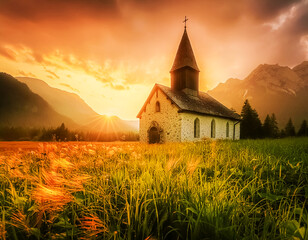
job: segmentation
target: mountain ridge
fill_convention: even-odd
[[[137,121],[131,121],[123,120],[116,116],[111,116],[101,115],[95,112],[78,94],[72,93],[56,88],[50,86],[42,80],[34,78],[24,77],[17,77],[18,80],[24,83],[34,92],[38,94],[50,104],[57,112],[74,120],[80,125],[78,129],[85,131],[95,131],[99,130],[106,133],[115,132],[137,132],[138,128],[136,122]]]
[[[63,123],[72,128],[78,127],[76,123],[70,119],[56,112],[42,97],[37,94],[33,93],[26,84],[19,82],[17,79],[6,73],[0,72],[0,94],[1,98],[0,105],[0,126],[37,127],[54,127],[58,126]]]
[[[35,93],[39,95],[44,99],[59,113],[73,119],[79,124],[84,124],[87,120],[88,116],[95,116],[99,115],[79,96],[77,94],[58,89],[50,86],[44,81],[36,78],[22,77],[16,77],[17,80],[24,83]],[[76,105],[78,105],[78,111],[76,111]]]
[[[245,100],[248,99],[253,107],[256,109],[260,116],[261,120],[263,120],[267,114],[275,113],[280,127],[284,127],[288,119],[291,117],[297,127],[304,119],[308,119],[308,112],[306,104],[308,101],[308,61],[305,61],[292,68],[285,66],[281,66],[277,64],[273,65],[269,64],[261,64],[254,69],[247,77],[242,80],[234,78],[228,79],[225,83],[221,83],[213,89],[208,91],[209,94],[228,107],[240,112]]]

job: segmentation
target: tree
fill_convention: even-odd
[[[272,129],[270,128],[272,128],[271,119],[269,115],[267,113],[267,115],[264,121],[263,126],[263,136],[266,137],[272,137],[271,134]]]
[[[282,138],[286,137],[286,133],[284,129],[281,129],[280,133],[279,134],[280,137]]]
[[[266,117],[263,124],[263,136],[266,137],[270,138],[274,138],[278,137],[279,133],[278,123],[277,122],[275,114],[273,113],[271,116],[271,118],[268,114]]]
[[[273,138],[277,138],[279,135],[279,130],[277,121],[276,117],[274,113],[272,113],[271,120],[271,126],[272,130],[271,134]]]
[[[252,138],[258,138],[262,137],[262,124],[257,112],[256,109],[253,109],[252,116],[252,127],[251,125],[252,129]]]
[[[240,137],[244,139],[245,138],[249,138],[249,137],[251,118],[252,109],[248,101],[249,100],[246,100],[243,105],[241,113],[242,119],[240,127]]]
[[[297,134],[299,136],[308,136],[308,130],[307,121],[305,120],[304,119]]]
[[[287,136],[295,136],[295,128],[293,124],[291,117],[286,125],[285,130],[286,137]]]
[[[61,126],[55,129],[54,133],[56,137],[56,140],[59,141],[65,141],[69,139],[69,130],[66,128],[64,123],[62,123]]]
[[[242,108],[241,114],[242,118],[241,127],[240,133],[241,131],[241,138],[258,138],[262,136],[262,125],[258,115],[257,111],[251,107],[248,101],[249,100],[246,100]]]

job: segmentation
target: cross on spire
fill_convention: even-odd
[[[186,16],[185,17],[185,18],[183,22],[184,23],[184,27],[186,30],[186,23],[188,20]]]

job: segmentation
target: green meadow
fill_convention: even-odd
[[[166,239],[308,239],[307,227],[308,223],[308,138],[288,138],[271,140],[212,141],[208,140],[196,143],[179,143],[156,145],[133,143],[96,144],[92,143],[33,143],[36,147],[32,149],[17,149],[0,152],[0,239]]]

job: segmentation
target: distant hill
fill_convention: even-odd
[[[43,81],[38,79],[25,77],[17,77],[18,80],[22,82],[27,84],[30,89],[34,92],[38,94],[43,98],[59,113],[72,119],[79,124],[81,130],[90,131],[101,131],[106,133],[115,132],[126,132],[131,131],[136,132],[138,129],[138,121],[129,121],[123,120],[115,116],[109,117],[105,115],[101,115],[95,112],[91,107],[87,105],[85,101],[76,94],[67,92],[56,88],[51,87]]]
[[[288,67],[284,66],[264,64],[260,65],[247,76],[244,80],[234,79],[229,79],[224,83],[220,83],[217,87],[207,92],[229,108],[233,108],[240,113],[245,99],[249,100],[251,104],[258,112],[262,122],[267,114],[275,113],[280,127],[284,127],[290,116],[298,127],[303,120],[308,118],[308,109],[307,105],[308,101],[308,62],[306,61],[292,69]]]
[[[38,79],[25,77],[16,77],[19,81],[25,83],[34,93],[38,94],[48,102],[57,112],[74,120],[78,124],[82,125],[88,122],[89,118],[93,118],[99,115],[91,108],[86,104],[84,100],[80,98],[77,94],[71,93],[55,88],[51,87],[43,81]]]
[[[20,82],[16,79],[10,75],[5,73],[0,73],[0,126],[9,126],[40,127],[54,127],[59,126],[64,123],[69,127],[73,128],[77,127],[77,124],[67,117],[61,115],[54,110],[43,98],[36,94],[31,91],[26,84]]]

